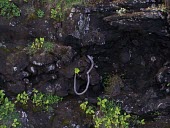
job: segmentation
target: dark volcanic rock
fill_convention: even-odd
[[[136,93],[132,92],[121,94],[115,97],[116,101],[121,104],[122,104],[122,108],[127,112],[134,113],[140,115],[147,115],[147,114],[151,116],[150,118],[153,118],[153,115],[150,115],[150,113],[155,112],[163,112],[165,115],[169,113],[166,112],[164,111],[169,110],[170,106],[170,101],[169,96],[165,97],[159,98],[160,97],[158,93],[157,93],[155,89],[151,88],[150,88],[143,94]]]
[[[170,83],[170,67],[165,66],[161,68],[158,72],[156,76],[157,77],[157,81],[160,83],[162,83],[166,84]]]
[[[77,39],[82,40],[81,44],[78,45],[85,46],[90,46],[95,44],[96,45],[104,45],[105,43],[105,35],[99,31],[98,32],[98,28],[100,28],[100,26],[94,26],[96,25],[96,21],[95,19],[91,19],[91,15],[89,14],[87,14],[81,10],[78,11],[73,13],[70,13],[70,14],[67,20],[64,21],[62,25],[63,25],[63,27],[62,29],[58,31],[58,35],[64,39],[65,37],[65,39],[69,36],[71,36]],[[76,44],[76,42],[72,42],[75,44]]]
[[[6,86],[8,91],[9,92],[16,95],[16,94],[23,93],[21,92],[25,91],[25,84],[26,83],[22,82],[19,81],[15,83],[7,82]]]
[[[6,71],[6,61],[7,57],[11,52],[6,48],[0,47],[0,61],[1,59],[0,65],[1,69],[0,67],[0,73],[5,73]]]
[[[0,83],[6,86],[0,86],[0,88],[4,88],[7,93],[15,95],[24,91],[30,91],[35,88],[44,93],[50,93],[62,96],[68,96],[68,97],[56,110],[53,115],[29,113],[30,127],[50,127],[54,128],[75,127],[90,127],[90,125],[84,126],[81,124],[85,124],[84,118],[79,111],[79,105],[77,101],[78,96],[76,96],[76,106],[75,104],[68,95],[70,94],[74,95],[73,87],[74,73],[74,68],[79,68],[80,72],[77,76],[77,91],[80,92],[84,89],[87,82],[87,72],[90,68],[91,64],[86,55],[94,56],[95,66],[90,73],[90,85],[87,93],[81,97],[90,99],[92,103],[96,103],[96,97],[100,95],[106,95],[107,88],[102,86],[101,78],[107,74],[118,74],[117,80],[113,79],[112,86],[108,89],[110,97],[121,104],[122,108],[127,112],[154,118],[150,113],[159,112],[169,118],[170,98],[170,89],[169,85],[170,79],[170,65],[164,62],[169,62],[170,52],[170,40],[168,30],[168,25],[166,20],[160,11],[154,8],[147,8],[150,4],[146,4],[143,0],[139,1],[128,1],[120,0],[112,2],[107,1],[107,7],[103,4],[89,7],[75,6],[69,15],[62,23],[58,23],[52,20],[43,20],[47,18],[37,19],[29,14],[26,14],[27,9],[33,5],[27,7],[27,3],[23,3],[17,4],[20,6],[25,5],[20,9],[24,12],[20,19],[14,18],[9,21],[2,17],[0,17],[0,78]],[[53,50],[49,52],[41,50],[33,55],[29,55],[22,49],[17,49],[18,44],[21,48],[29,41],[40,37],[45,37],[49,41],[55,42]],[[153,127],[163,128],[163,121],[158,121],[158,125],[151,124],[147,126]],[[127,13],[119,14],[115,11],[125,7]],[[56,42],[56,37],[64,42]],[[92,0],[92,5],[97,1]],[[106,90],[100,92],[101,88]],[[33,2],[38,3],[38,1]]]
[[[54,56],[54,60],[58,63],[56,63],[56,66],[60,66],[59,67],[63,65],[67,65],[71,62],[74,55],[75,55],[75,51],[71,48],[73,47],[60,45],[55,45],[55,47],[53,53],[55,57]]]
[[[90,124],[88,127],[87,123],[87,122],[91,120],[89,119],[82,120],[82,119],[84,116],[82,113],[81,108],[80,110],[79,104],[77,100],[72,99],[68,101],[63,101],[63,104],[60,104],[56,109],[55,113],[53,117],[53,120],[51,128],[57,128],[68,127],[79,128],[90,127]],[[86,124],[87,126],[85,126]]]
[[[66,78],[62,77],[58,79],[53,82],[52,83],[53,86],[55,90],[55,94],[59,96],[63,96],[61,97],[66,96],[68,95],[69,85],[70,84],[72,84],[68,82],[70,81]]]
[[[54,62],[53,56],[51,54],[44,52],[40,53],[37,53],[30,58],[30,60],[32,63],[33,64],[37,66],[42,66],[46,64],[49,64]]]
[[[28,61],[29,59],[27,54],[23,51],[19,52],[13,53],[7,57],[6,64],[7,68],[6,66],[6,73],[11,75],[17,72],[17,73],[21,71],[27,67],[29,63]]]

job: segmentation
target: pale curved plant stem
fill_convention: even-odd
[[[82,94],[86,93],[87,89],[88,90],[90,82],[90,78],[89,74],[93,68],[94,66],[94,64],[93,57],[92,57],[88,55],[87,56],[91,63],[91,65],[89,69],[86,74],[87,74],[87,82],[86,87],[84,91],[80,93],[77,92],[76,85],[76,74],[75,72],[74,79],[74,90],[75,94],[80,95],[84,95]]]

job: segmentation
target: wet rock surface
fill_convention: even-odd
[[[13,96],[24,91],[31,91],[35,88],[44,93],[50,93],[64,97],[68,97],[74,95],[73,87],[74,69],[79,67],[80,71],[77,77],[77,89],[84,90],[87,78],[86,74],[91,64],[86,55],[93,56],[95,64],[90,74],[90,87],[86,94],[80,98],[88,97],[90,102],[95,102],[95,97],[105,94],[107,90],[103,90],[104,86],[103,77],[107,74],[116,76],[112,81],[111,87],[109,90],[109,97],[120,103],[123,109],[127,112],[143,116],[146,120],[150,120],[142,128],[149,128],[153,127],[162,128],[168,128],[170,125],[169,113],[170,103],[170,89],[169,85],[170,81],[170,39],[168,31],[168,25],[166,20],[161,18],[165,17],[157,10],[152,10],[149,5],[142,1],[137,3],[127,2],[117,4],[106,2],[106,4],[87,8],[83,7],[73,7],[68,17],[62,24],[62,29],[60,24],[45,20],[29,20],[23,22],[15,19],[9,23],[4,19],[0,17],[0,47],[0,85],[0,89],[5,89],[9,95]],[[34,113],[28,112],[28,117],[30,125],[26,125],[26,127],[42,127],[63,128],[69,127],[78,128],[86,128],[90,127],[83,121],[85,117],[79,112],[79,106],[77,97],[72,98],[68,98],[56,107],[56,111],[52,114],[40,113]],[[54,42],[54,50],[51,52],[40,51],[33,55],[30,55],[24,50],[28,43],[35,37],[44,37]],[[120,15],[115,12],[122,7],[126,8],[127,12]],[[158,111],[160,115],[152,115]],[[61,41],[56,41],[57,38]],[[164,123],[162,120],[166,120]]]

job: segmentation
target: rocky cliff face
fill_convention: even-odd
[[[168,113],[170,100],[170,90],[169,86],[170,80],[170,41],[169,24],[167,23],[166,16],[161,12],[159,8],[153,7],[143,1],[123,1],[119,2],[108,2],[94,6],[85,7],[83,6],[76,6],[72,8],[66,19],[62,23],[58,23],[45,19],[41,19],[30,20],[26,23],[24,19],[13,19],[9,21],[2,17],[0,17],[0,84],[0,89],[4,89],[10,98],[24,91],[30,92],[35,88],[44,93],[52,93],[63,97],[70,96],[76,96],[73,89],[74,71],[75,68],[79,68],[80,72],[77,78],[77,89],[81,92],[85,87],[87,80],[86,74],[91,64],[86,55],[92,56],[94,61],[94,67],[90,73],[90,85],[87,93],[81,97],[83,98],[87,97],[92,103],[96,103],[95,97],[106,95],[120,103],[125,111],[139,115],[143,115],[143,117],[156,118],[159,123],[147,123],[144,127],[152,127],[156,125],[160,128],[167,125],[160,120],[161,116],[152,114],[159,111],[160,115],[167,118],[167,124],[170,124]],[[34,54],[30,55],[27,51],[27,45],[32,43],[35,37],[45,37],[46,40],[54,43],[54,49],[49,52],[41,50]],[[65,101],[56,113],[58,114],[60,110],[67,111],[74,113],[78,103],[72,97],[70,102]],[[48,124],[44,123],[55,128],[64,127],[63,121],[65,117],[71,119],[70,115],[65,113],[65,116],[61,111],[62,117],[60,120],[55,114],[52,124]],[[35,118],[39,115],[34,115],[34,120],[29,117],[31,123],[37,127],[44,127],[36,122],[35,120],[40,120],[41,117]],[[112,77],[106,91],[105,86],[104,78],[106,74]],[[78,118],[81,116],[78,112],[75,117],[70,121],[73,123],[84,123]],[[73,102],[75,109],[71,105]],[[121,11],[124,7],[125,11]]]

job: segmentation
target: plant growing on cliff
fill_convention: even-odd
[[[28,94],[24,91],[23,93],[17,95],[15,103],[19,102],[20,103],[25,106],[26,104],[27,106],[27,103],[29,99],[29,98]]]
[[[39,90],[34,89],[33,92],[32,102],[34,103],[36,107],[42,107],[43,103],[43,100],[44,94],[43,94],[39,92],[37,91]]]
[[[80,70],[79,68],[75,68],[74,71],[75,74],[77,74],[81,71]]]
[[[115,127],[124,128],[128,128],[129,124],[129,122],[128,121],[131,116],[130,115],[126,113],[122,113],[121,110],[121,108],[112,101],[110,101],[106,99],[104,99],[98,98],[97,107],[97,108],[96,112],[91,111],[93,112],[91,113],[87,113],[87,109],[88,110],[90,106],[87,107],[88,102],[86,100],[86,102],[81,104],[80,106],[86,113],[87,114],[91,114],[93,117],[94,127],[97,128],[103,128],[101,127],[110,128]]]
[[[15,103],[19,103],[23,106],[22,107],[26,108],[29,107],[27,106],[32,104],[29,104],[28,105],[28,100],[30,101],[29,103],[32,103],[33,107],[33,110],[44,110],[48,111],[48,110],[52,109],[51,106],[52,105],[56,103],[57,103],[62,100],[62,98],[58,96],[50,94],[46,94],[42,93],[35,89],[32,91],[32,95],[30,97],[25,91],[22,93],[18,94],[16,98]],[[0,90],[0,97],[3,97],[3,92],[2,94]]]
[[[43,44],[43,49],[47,52],[52,52],[54,49],[54,44],[52,42],[48,42],[48,41]]]
[[[32,44],[28,46],[28,52],[29,54],[33,54],[40,50],[45,50],[43,51],[49,52],[53,51],[54,47],[54,44],[50,42],[46,42],[45,39],[40,37],[39,40],[37,37],[35,40]]]
[[[37,12],[37,16],[40,18],[44,17],[45,14],[44,11],[43,11],[39,9]]]
[[[86,114],[94,114],[95,113],[92,106],[88,106],[88,101],[85,101],[87,102],[82,102],[84,103],[80,104],[80,108],[84,111],[85,111]]]
[[[63,99],[61,97],[50,94],[45,94],[44,98],[43,99],[43,103],[45,107],[45,111],[46,109],[48,111],[50,108],[50,106],[56,103],[57,103]]]
[[[57,103],[63,99],[61,97],[50,94],[44,94],[35,89],[33,91],[32,101],[34,105],[35,103],[35,107],[39,107],[48,111],[51,105],[54,105],[52,104]]]
[[[63,21],[64,17],[64,11],[62,9],[62,2],[61,1],[57,3],[55,8],[52,8],[51,11],[51,17],[50,15],[51,18],[56,20],[60,22],[61,21]]]
[[[107,100],[109,99],[104,99],[98,98],[97,107],[92,106],[88,105],[88,101],[84,102],[81,105],[80,103],[80,108],[87,114],[92,116],[93,118],[94,127],[97,128],[128,128],[132,117],[129,113],[128,115],[127,113],[122,111],[120,106],[112,101]],[[144,119],[140,120],[137,117],[135,120],[136,125],[137,124],[144,124]]]
[[[43,46],[44,42],[44,38],[38,38],[40,39],[36,38],[34,42],[32,43],[31,48],[35,50],[35,51],[41,49]]]
[[[65,0],[65,9],[69,9],[70,8],[74,5],[80,5],[84,4],[85,1],[83,0]]]
[[[4,97],[5,95],[3,90],[0,90],[0,104],[2,104],[4,100]]]
[[[51,19],[53,19],[59,22],[62,22],[63,21],[68,10],[70,10],[73,5],[82,4],[83,4],[84,1],[82,0],[58,0],[55,7],[51,8],[51,10],[49,11],[51,11],[50,15]]]
[[[110,97],[114,96],[117,92],[119,92],[122,87],[124,87],[124,84],[120,76],[115,74],[107,75],[108,74],[104,75],[103,79],[103,83],[106,96],[107,95]]]
[[[21,123],[20,122],[19,116],[15,109],[15,104],[14,104],[10,101],[9,100],[7,97],[5,99],[5,95],[3,90],[0,90],[0,98],[1,96],[0,103],[0,127],[4,128],[8,128],[12,127],[17,128],[15,127],[20,127]]]
[[[8,19],[16,16],[16,17],[20,16],[20,10],[13,2],[5,1],[0,1],[0,15],[3,16],[7,17]]]

